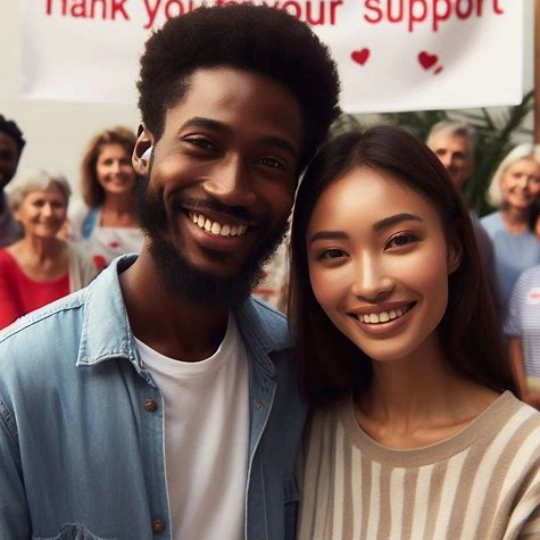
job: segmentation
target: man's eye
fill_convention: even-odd
[[[215,150],[217,149],[216,145],[209,140],[205,138],[197,137],[190,137],[183,140],[192,145],[205,150]]]
[[[281,161],[277,159],[270,157],[263,157],[258,160],[259,163],[266,166],[273,168],[279,168],[284,169],[286,168],[285,164]]]

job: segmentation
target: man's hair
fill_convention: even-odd
[[[139,98],[138,102],[144,124],[157,140],[161,137],[164,127],[165,112],[184,98],[189,88],[190,76],[198,69],[226,66],[242,69],[264,75],[286,87],[298,101],[302,113],[304,141],[300,165],[301,170],[326,137],[330,125],[339,113],[339,79],[336,66],[328,50],[308,26],[286,12],[268,6],[240,4],[221,7],[200,7],[185,15],[170,19],[148,39],[140,61]]]
[[[7,120],[4,116],[0,114],[0,132],[4,133],[13,139],[17,145],[19,157],[26,143],[21,130],[15,122],[11,120]]]
[[[478,137],[476,129],[472,126],[462,121],[447,120],[443,120],[433,125],[426,139],[428,147],[430,144],[430,140],[435,136],[439,134],[444,134],[452,136],[459,136],[463,137],[467,140],[471,153],[470,157],[474,156],[476,146]]]

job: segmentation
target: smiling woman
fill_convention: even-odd
[[[496,269],[505,308],[507,306],[512,289],[521,273],[540,263],[540,241],[529,228],[529,220],[535,199],[540,195],[540,146],[525,143],[517,146],[508,153],[499,166],[493,177],[488,190],[488,203],[501,209],[483,218],[480,222],[491,238],[494,248]]]
[[[139,252],[142,246],[143,236],[136,213],[134,192],[135,188],[136,175],[131,162],[131,157],[135,141],[135,134],[129,129],[122,127],[115,127],[98,133],[89,142],[81,164],[81,182],[83,201],[75,203],[69,213],[70,229],[69,238],[84,246],[91,255],[97,267],[101,270],[110,263],[113,258],[126,253]]]
[[[10,202],[16,219],[23,226],[24,234],[23,239],[0,251],[0,328],[7,326],[21,316],[86,285],[96,273],[96,269],[92,262],[75,247],[60,239],[58,235],[66,221],[68,203],[71,192],[66,178],[60,174],[52,174],[45,171],[37,171],[14,181],[10,193]]]
[[[313,411],[304,446],[300,539],[327,538],[353,539],[388,538],[515,538],[540,525],[540,465],[539,458],[540,414],[511,394],[518,391],[484,282],[469,215],[440,162],[422,142],[400,128],[383,126],[338,137],[323,149],[305,173],[295,204],[292,233],[291,311],[296,330],[297,343],[295,357],[300,383]]]

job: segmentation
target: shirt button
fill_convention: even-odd
[[[146,399],[144,403],[144,407],[146,411],[151,412],[153,412],[157,410],[158,406],[156,402],[154,400],[150,399]]]
[[[262,405],[260,401],[256,400],[255,401],[254,403],[257,410],[261,410],[262,409]]]
[[[153,532],[158,533],[162,533],[165,529],[165,523],[160,519],[155,519],[152,523],[152,528]]]

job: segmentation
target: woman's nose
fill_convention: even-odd
[[[353,295],[372,301],[384,297],[392,291],[394,286],[394,281],[391,277],[385,270],[384,265],[376,258],[365,256],[355,264],[355,277],[352,289]]]

